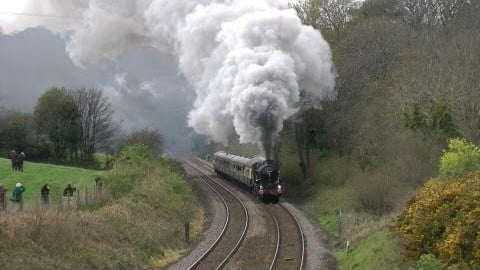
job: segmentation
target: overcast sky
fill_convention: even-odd
[[[81,87],[94,87],[103,90],[114,106],[117,118],[128,128],[157,128],[168,138],[167,147],[186,150],[190,144],[187,138],[191,130],[225,144],[236,134],[240,143],[255,143],[267,157],[271,154],[275,139],[283,128],[283,122],[298,112],[300,105],[300,89],[304,92],[310,106],[316,106],[320,101],[335,99],[335,74],[329,46],[320,33],[311,27],[303,25],[296,13],[289,5],[290,0],[114,0],[0,0],[0,36],[0,102],[7,107],[18,107],[30,112],[39,96],[50,86]]]
[[[167,148],[186,151],[190,146],[189,136],[191,129],[187,127],[187,114],[194,98],[194,93],[189,87],[187,82],[178,70],[176,60],[172,56],[160,54],[157,50],[144,48],[127,51],[114,62],[98,66],[88,65],[83,68],[75,66],[67,54],[65,40],[44,29],[38,28],[31,28],[13,35],[0,35],[0,106],[7,108],[18,108],[26,112],[32,111],[40,95],[51,86],[64,86],[70,88],[75,88],[83,86],[102,89],[109,98],[115,110],[115,116],[126,129],[141,128],[147,127],[159,129],[168,139]]]

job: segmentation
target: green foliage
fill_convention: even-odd
[[[439,270],[441,269],[441,265],[437,258],[432,254],[422,254],[417,262],[416,266],[418,270]]]
[[[164,139],[160,132],[156,130],[143,129],[141,130],[134,131],[125,137],[120,144],[119,149],[120,151],[124,148],[130,145],[138,144],[142,144],[148,147],[150,152],[157,154],[161,154],[163,151]]]
[[[28,147],[28,141],[29,135],[27,131],[29,127],[28,125],[31,118],[29,114],[23,113],[16,109],[12,109],[7,111],[3,111],[0,108],[0,153],[3,147],[5,152],[10,151],[15,148],[17,152],[25,151]]]
[[[475,145],[470,143],[463,139],[452,139],[449,143],[448,148],[443,154],[440,160],[439,176],[443,178],[457,176],[467,173],[480,171],[480,148]]]
[[[339,232],[339,222],[338,214],[336,213],[325,213],[327,214],[323,214],[321,219],[319,219],[319,222],[322,228],[332,235],[338,236]]]
[[[453,137],[458,136],[458,132],[448,105],[444,103],[435,104],[431,107],[429,115],[422,111],[421,107],[418,103],[414,103],[412,106],[411,112],[405,114],[404,124],[406,128],[415,131],[421,132],[426,135],[429,135],[433,132],[439,132],[450,138]]]
[[[424,131],[428,130],[427,118],[426,114],[422,112],[419,104],[415,103],[412,107],[412,110],[410,114],[406,113],[405,116],[405,127],[414,131],[420,131],[424,132]]]
[[[353,247],[349,250],[342,249],[336,252],[336,255],[339,261],[340,269],[344,270],[365,269],[399,269],[399,265],[403,263],[399,255],[396,239],[389,233],[387,229],[383,228],[370,236],[361,240],[357,243],[353,243]]]
[[[152,154],[146,146],[142,144],[135,144],[126,147],[121,151],[115,159],[112,170],[109,171],[104,182],[108,189],[112,194],[114,198],[118,198],[132,190],[137,182],[144,178],[148,168],[150,160]]]
[[[21,112],[17,110],[11,110],[7,112],[5,127],[3,127],[3,130],[0,130],[0,135],[3,139],[5,146],[12,149],[17,149],[17,151],[22,151],[26,149],[27,145],[27,120],[25,116]]]
[[[293,4],[289,4],[289,7],[294,9],[297,13],[297,15],[300,19],[305,25],[309,25],[317,29],[320,28],[319,22],[320,20],[321,15],[322,17],[321,10],[322,3],[321,1],[313,0],[309,0],[307,1],[303,1],[299,3]]]
[[[145,166],[151,157],[152,153],[151,151],[146,145],[142,144],[132,144],[134,145],[130,145],[122,150],[117,156],[115,161],[115,165],[118,164],[125,164],[125,163],[134,165],[135,166]]]
[[[111,168],[113,164],[113,157],[108,154],[99,152],[96,152],[93,156],[93,162],[92,166],[97,169],[111,169]]]
[[[406,255],[413,258],[418,258],[423,254],[432,254],[439,258],[444,265],[457,265],[463,269],[476,269],[480,267],[480,235],[478,231],[480,224],[478,217],[480,213],[480,174],[477,173],[441,182],[435,181],[428,181],[409,202],[404,210],[399,216],[393,230],[402,240],[406,251]]]
[[[48,90],[40,97],[34,110],[34,118],[35,126],[39,134],[46,134],[53,145],[54,150],[53,153],[56,158],[66,158],[68,148],[75,148],[79,141],[80,125],[78,121],[79,117],[79,111],[74,101],[65,88],[59,88],[53,87]]]
[[[449,137],[459,136],[459,134],[456,128],[453,117],[450,110],[448,105],[445,103],[441,103],[439,104],[435,104],[431,110],[431,130],[440,130],[444,134]]]
[[[172,160],[165,159],[161,159],[160,162],[161,165],[160,174],[167,180],[165,181],[166,185],[165,192],[174,194],[174,198],[171,199],[168,203],[168,209],[180,217],[185,221],[191,221],[195,215],[195,211],[197,203],[195,196],[193,195],[192,188],[185,180],[186,176],[185,172],[180,162]]]

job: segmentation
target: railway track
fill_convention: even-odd
[[[222,230],[212,245],[188,268],[189,270],[198,269],[222,269],[231,257],[233,256],[244,239],[249,225],[249,215],[244,203],[232,192],[220,184],[211,177],[210,173],[196,163],[189,160],[184,163],[192,170],[196,172],[197,174],[212,191],[220,197],[224,205],[226,212],[225,222]]]
[[[250,194],[242,190],[244,194],[244,200],[253,201],[254,207],[262,212],[265,220],[266,234],[261,237],[256,236],[254,239],[248,239],[244,241],[238,253],[234,255],[230,262],[225,265],[225,269],[276,269],[280,270],[285,269],[304,269],[305,253],[305,240],[302,228],[296,218],[284,207],[280,204],[263,204],[252,199]],[[214,175],[213,168],[207,163],[197,160],[195,160],[196,166],[203,169],[203,172],[210,175]],[[234,189],[238,192],[237,188],[233,188],[222,179],[216,184],[221,185],[225,189]],[[252,218],[258,218],[258,212],[257,216]]]
[[[305,241],[302,229],[297,219],[285,208],[279,204],[265,206],[265,208],[270,214],[276,225],[277,243],[272,262],[268,270],[278,270],[303,269],[305,257]]]

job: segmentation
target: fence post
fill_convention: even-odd
[[[88,189],[89,188],[85,187],[85,195],[84,206],[87,206],[88,204],[89,199],[88,196]]]
[[[338,232],[340,238],[342,235],[342,212],[343,211],[339,210],[338,218],[337,222],[338,226]]]
[[[189,226],[189,222],[187,222],[189,221],[185,222],[184,227],[185,225],[184,229],[185,227],[185,241],[189,246],[190,242],[190,235]]]

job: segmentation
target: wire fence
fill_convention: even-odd
[[[96,186],[94,187],[89,187],[77,188],[73,195],[74,196],[64,196],[61,194],[50,194],[46,197],[39,195],[34,199],[26,203],[22,202],[14,202],[8,198],[4,198],[3,203],[0,198],[0,211],[3,212],[26,211],[35,210],[41,207],[46,207],[56,209],[70,210],[94,208],[104,203],[108,199],[108,194],[105,189],[100,186]]]

